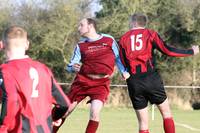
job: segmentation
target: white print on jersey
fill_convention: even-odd
[[[37,88],[39,81],[39,75],[36,69],[32,67],[29,69],[29,73],[30,77],[33,81],[32,88],[32,92],[31,97],[33,98],[37,98],[39,96],[39,92],[38,92]]]
[[[134,51],[138,51],[142,49],[143,45],[142,39],[140,38],[142,38],[142,34],[137,34],[139,35],[131,35],[131,50]],[[136,45],[136,43],[139,43],[139,45]]]

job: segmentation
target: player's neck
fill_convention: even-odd
[[[92,32],[88,34],[87,37],[88,39],[93,40],[98,40],[101,36],[101,35],[95,32]]]
[[[145,26],[143,25],[138,24],[137,22],[133,22],[132,24],[132,28],[130,29],[145,29]]]
[[[21,59],[26,58],[29,56],[25,55],[25,50],[21,49],[16,49],[18,50],[10,50],[6,51],[6,59],[7,61],[17,59]]]
[[[139,29],[145,29],[145,27],[133,27],[132,30]]]

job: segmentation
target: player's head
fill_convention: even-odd
[[[19,48],[24,48],[26,50],[28,49],[29,43],[29,42],[27,38],[27,33],[22,27],[16,26],[12,26],[8,27],[3,33],[2,38],[2,43],[3,47],[7,50]]]
[[[138,13],[136,13],[132,15],[130,19],[131,23],[130,21],[130,28],[145,27],[147,25],[148,19],[146,15]]]
[[[88,35],[94,32],[96,32],[96,21],[94,19],[90,18],[85,18],[81,20],[78,27],[78,30],[81,36],[88,37]]]

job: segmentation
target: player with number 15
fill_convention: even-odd
[[[199,53],[199,46],[193,46],[192,49],[182,50],[184,49],[179,49],[166,45],[160,37],[157,32],[154,31],[145,27],[147,23],[147,18],[145,15],[137,13],[131,16],[131,24],[130,22],[131,29],[122,36],[119,43],[120,47],[120,56],[123,63],[128,69],[128,71],[131,75],[127,82],[129,94],[131,100],[134,108],[136,112],[139,124],[139,133],[149,133],[148,120],[148,113],[147,106],[149,101],[153,104],[156,104],[160,111],[163,118],[163,122],[165,133],[175,133],[174,121],[173,120],[168,101],[167,96],[165,92],[163,83],[161,78],[155,67],[155,59],[154,50],[156,49],[165,54],[169,56],[180,57],[190,56]]]

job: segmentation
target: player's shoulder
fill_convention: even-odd
[[[134,31],[139,32],[153,33],[158,33],[154,30],[149,28],[143,28],[139,29],[132,29],[124,33],[121,37],[125,37],[131,35]]]
[[[79,41],[78,39],[78,44],[81,43],[87,42],[88,38],[84,37],[80,37]]]
[[[33,66],[37,69],[39,69],[46,72],[51,74],[52,73],[50,68],[45,64],[37,60],[32,60],[32,66]]]
[[[45,64],[40,61],[36,60],[32,60],[32,64],[35,66],[40,67],[46,68],[44,69],[48,68],[46,64]]]
[[[15,70],[16,72],[15,68],[15,65],[10,64],[7,62],[3,63],[0,67],[0,73],[3,75],[8,75],[6,76],[11,75]]]
[[[116,42],[115,38],[109,34],[101,33],[99,34],[103,37],[101,38],[107,41],[109,41]]]
[[[8,71],[12,70],[13,65],[10,65],[9,62],[4,62],[6,63],[1,64],[0,69],[2,71]]]
[[[147,30],[146,28],[147,32],[146,33],[150,35],[151,38],[154,38],[159,35],[158,32],[152,29],[148,28]]]
[[[152,34],[157,34],[157,31],[153,30],[155,29],[146,28],[147,31]]]
[[[78,40],[78,44],[81,43],[90,42],[90,40],[86,37],[80,37],[79,42]],[[110,35],[109,34],[99,33],[102,37],[100,39],[104,37],[105,38],[109,38],[113,40],[114,40],[114,37]]]
[[[120,40],[123,40],[130,36],[132,32],[132,30],[128,30],[130,31],[127,31],[123,34],[121,35]]]
[[[4,71],[4,70],[8,68],[5,66],[8,66],[4,63],[0,65],[0,72]]]
[[[101,33],[99,34],[102,35],[104,37],[110,38],[114,40],[114,37],[109,34]]]
[[[4,63],[0,65],[0,69],[4,68],[6,65],[5,63]]]
[[[114,37],[109,34],[102,33],[98,33],[102,36],[97,40],[103,40],[101,39],[106,40],[115,41]],[[78,42],[78,45],[88,42],[90,42],[90,40],[89,39],[85,37],[81,37]]]

